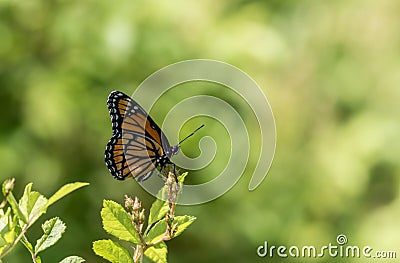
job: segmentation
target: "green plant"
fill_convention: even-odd
[[[165,242],[181,234],[196,218],[188,215],[179,216],[175,216],[175,208],[178,195],[185,177],[187,173],[180,175],[176,183],[175,176],[169,172],[165,185],[159,192],[158,197],[151,206],[147,221],[147,225],[145,229],[145,213],[138,198],[133,199],[125,195],[125,208],[121,205],[113,201],[108,200],[104,200],[101,212],[102,221],[104,229],[110,234],[122,241],[127,241],[133,249],[133,255],[124,247],[119,243],[112,240],[98,240],[93,243],[93,250],[98,255],[113,263],[133,263],[142,262],[143,255],[157,263],[167,263],[167,246]]]
[[[47,220],[42,224],[43,234],[36,242],[35,247],[28,239],[26,235],[29,228],[47,211],[48,207],[65,196],[78,189],[89,184],[79,182],[67,184],[62,187],[53,195],[48,199],[38,192],[31,190],[32,183],[26,185],[23,195],[17,203],[12,191],[14,187],[14,179],[8,179],[3,183],[2,188],[4,199],[0,205],[0,262],[18,243],[22,243],[28,250],[34,263],[42,263],[41,259],[38,254],[56,243],[60,239],[66,228],[65,224],[57,217]],[[61,261],[61,263],[79,263],[85,261],[81,258],[76,256],[70,256]]]

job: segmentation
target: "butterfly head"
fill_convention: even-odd
[[[177,154],[180,150],[180,146],[178,145],[174,146],[171,146],[169,153],[169,157],[170,157]]]

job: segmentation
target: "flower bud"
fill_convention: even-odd
[[[142,224],[145,220],[145,215],[144,210],[143,208],[139,215],[139,223]]]
[[[131,198],[126,195],[125,196],[125,204],[124,202],[125,208],[129,211],[131,211],[133,208],[134,203],[132,199],[133,198]]]
[[[141,208],[141,204],[138,198],[136,196],[134,202],[133,206],[133,210],[136,211],[137,211]]]
[[[11,179],[6,180],[4,184],[3,183],[3,188],[4,194],[7,194],[13,190],[14,186],[15,178],[11,178]]]

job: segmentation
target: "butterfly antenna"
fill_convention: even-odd
[[[190,134],[178,143],[178,145],[179,145],[187,139],[192,136],[199,130],[205,126],[204,124],[202,125],[195,130]]]

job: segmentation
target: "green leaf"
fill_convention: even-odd
[[[36,257],[34,262],[37,263],[41,263],[42,262],[40,257],[38,256]]]
[[[21,222],[27,223],[28,219],[21,210],[12,192],[9,192],[9,195],[7,196],[7,200],[11,207],[15,215],[17,215],[19,220],[23,221]]]
[[[19,202],[19,206],[23,214],[27,219],[27,223],[31,224],[37,220],[42,214],[46,212],[47,199],[39,193],[35,191],[31,191],[32,183],[29,183],[25,188],[24,193],[22,197]]]
[[[111,240],[98,240],[93,243],[93,249],[96,254],[113,263],[134,263],[132,258],[128,251],[118,243]]]
[[[0,246],[0,255],[2,255],[3,251],[7,249],[8,247],[8,245],[4,245]],[[0,263],[2,262],[0,258]]]
[[[70,256],[66,258],[61,261],[60,263],[81,263],[85,261],[83,258],[76,256]]]
[[[165,235],[167,227],[167,223],[163,220],[158,222],[154,225],[154,226],[145,237],[146,242],[153,243],[158,241]]]
[[[168,201],[168,189],[167,185],[164,185],[159,191],[157,195],[157,199],[161,200],[162,201]]]
[[[9,232],[5,233],[3,237],[5,241],[9,244],[10,244],[15,240],[17,235],[15,231],[16,230],[10,230]]]
[[[8,245],[9,244],[13,243],[16,238],[21,232],[22,231],[20,226],[17,223],[17,217],[15,214],[13,217],[10,215],[9,214],[8,224],[8,228],[3,230],[2,236]]]
[[[42,228],[44,233],[42,237],[38,240],[37,241],[35,247],[35,255],[53,245],[60,239],[66,228],[65,224],[58,218],[56,217],[49,220],[47,220],[43,225],[42,223]]]
[[[26,239],[22,238],[20,241],[28,250],[31,254],[32,255],[34,254],[34,250],[32,244]]]
[[[70,183],[63,186],[54,194],[49,198],[47,205],[47,207],[51,205],[62,198],[74,191],[82,187],[89,185],[89,183],[77,182],[73,183]]]
[[[182,174],[178,177],[178,182],[182,184],[183,184],[183,183],[185,179],[188,174],[188,172],[186,172]]]
[[[122,240],[138,244],[140,243],[140,239],[138,234],[133,226],[131,217],[120,204],[110,200],[103,200],[103,207],[101,211],[101,215],[103,224],[103,228],[110,234]]]
[[[3,209],[0,209],[0,255],[1,255],[3,250],[5,250],[12,241],[10,242],[7,241],[4,236],[5,235],[9,232],[9,228],[8,226],[10,225],[9,220],[11,220],[10,213],[10,208],[8,208],[5,214]]]
[[[168,252],[166,244],[163,242],[160,243],[145,250],[144,255],[148,257],[151,260],[156,263],[167,263],[167,252]]]
[[[8,226],[9,222],[10,208],[8,208],[5,214],[3,209],[0,209],[0,234],[2,230],[5,229],[6,226]]]
[[[7,246],[8,245],[4,238],[0,235],[0,248],[4,246]],[[1,251],[0,254],[1,256]]]
[[[148,226],[150,226],[156,222],[161,219],[168,213],[169,209],[168,203],[160,199],[156,199],[153,203],[150,209],[149,219],[148,222]]]
[[[10,208],[8,208],[5,214],[3,209],[0,209],[0,254],[1,256],[3,250],[5,250],[8,246],[8,245],[12,243],[15,238],[15,233],[11,227],[12,230],[9,228],[13,225],[10,222],[12,219],[10,215]],[[8,237],[10,232],[12,233],[11,239]]]
[[[187,215],[183,215],[185,216],[178,216],[174,217],[174,219],[173,223],[176,224],[177,231],[174,236],[175,237],[179,236],[184,230],[196,220],[196,217]]]

